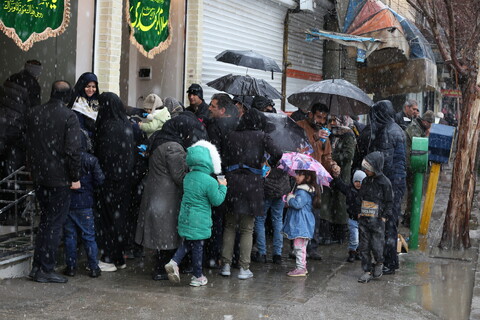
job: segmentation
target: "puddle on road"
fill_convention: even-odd
[[[401,297],[409,302],[417,303],[422,307],[443,319],[468,319],[470,311],[473,290],[474,274],[475,271],[471,263],[463,263],[456,261],[457,262],[447,263],[440,265],[437,264],[433,265],[427,262],[417,263],[407,263],[408,271],[412,272],[412,276],[417,276],[423,284],[401,288],[400,293]]]

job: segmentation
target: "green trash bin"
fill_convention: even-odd
[[[428,150],[429,142],[428,138],[420,137],[413,137],[412,143],[410,163],[412,171],[416,173],[425,173],[427,169],[428,163]]]

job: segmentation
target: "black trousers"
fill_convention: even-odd
[[[405,178],[397,179],[392,182],[392,187],[394,195],[392,211],[392,218],[387,221],[385,225],[385,238],[384,259],[384,265],[390,269],[397,269],[399,266],[397,249],[398,229],[399,218],[401,213],[402,202],[404,195],[406,187],[406,182]]]
[[[127,215],[130,203],[130,185],[128,181],[117,181],[105,180],[97,196],[97,215],[96,220],[97,230],[97,243],[101,252],[101,260],[108,263],[113,263],[117,265],[121,265],[125,263],[124,256],[127,236],[128,232],[127,227]]]
[[[212,208],[212,233],[209,239],[205,240],[204,255],[204,259],[207,263],[212,259],[217,263],[221,258],[221,252],[223,240],[223,222],[226,209],[225,201],[220,206]]]
[[[36,190],[36,196],[40,206],[41,212],[41,216],[35,243],[33,266],[41,268],[44,272],[48,273],[54,271],[57,251],[61,240],[63,226],[69,211],[71,195],[69,187],[51,187],[39,186]]]
[[[358,249],[361,257],[362,269],[366,272],[370,272],[372,269],[372,253],[376,263],[383,263],[384,259],[383,255],[385,239],[385,223],[380,218],[364,217],[360,217],[359,222],[359,245]]]

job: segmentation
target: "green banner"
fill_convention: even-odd
[[[32,46],[34,42],[42,40],[59,35],[65,30],[69,22],[69,0],[0,0],[0,28],[4,33],[15,41],[19,47],[26,51]]]
[[[171,44],[171,30],[169,18],[170,12],[170,0],[130,0],[128,3],[128,22],[131,28],[131,40],[144,55],[151,58],[156,54],[166,49]]]

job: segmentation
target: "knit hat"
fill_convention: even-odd
[[[428,109],[420,118],[421,120],[426,121],[430,123],[434,123],[435,121],[435,116],[433,111],[429,110]]]
[[[184,111],[183,107],[180,102],[176,99],[172,97],[168,97],[164,99],[164,105],[167,109],[169,112],[171,116],[171,118],[173,118],[179,114]]]
[[[373,166],[368,162],[364,159],[362,162],[362,168],[364,168],[366,170],[373,172],[375,172],[375,170]]]
[[[353,176],[352,182],[354,183],[358,181],[358,182],[362,183],[363,179],[366,177],[366,173],[360,170],[356,170]]]
[[[192,94],[197,96],[201,99],[203,100],[203,91],[202,87],[198,84],[195,84],[195,83],[191,85],[190,86],[187,91],[188,94]]]
[[[161,98],[158,95],[154,94],[149,94],[145,99],[143,103],[143,109],[145,109],[145,110],[149,109],[153,112],[154,111],[163,107],[163,102]]]
[[[33,77],[38,78],[40,75],[42,71],[42,66],[40,62],[36,60],[29,60],[25,63],[24,68],[25,70],[30,73]]]

